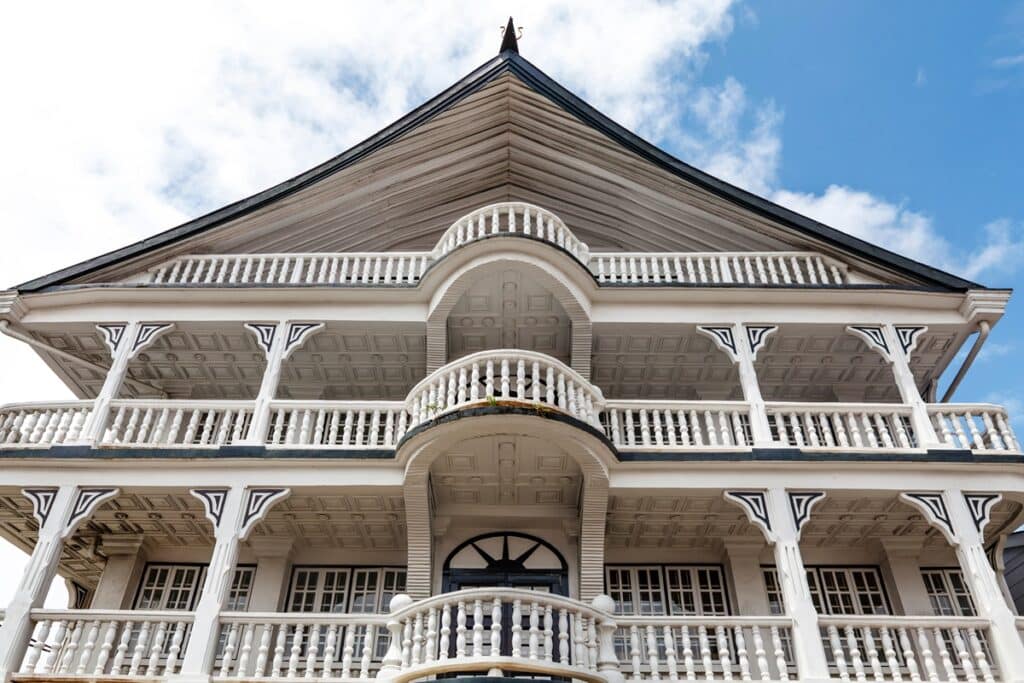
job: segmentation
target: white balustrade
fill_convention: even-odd
[[[186,612],[125,611],[121,610],[33,610],[32,617],[34,628],[32,638],[21,665],[19,674],[46,677],[73,675],[90,678],[120,676],[153,678],[177,673],[187,641],[192,615]]]
[[[409,417],[403,402],[275,401],[271,405],[271,417],[266,443],[272,446],[332,448],[339,449],[377,448],[394,448],[407,430]]]
[[[211,285],[215,286],[290,285],[413,285],[419,282],[432,260],[432,256],[425,252],[385,252],[365,253],[348,252],[344,253],[276,254],[249,254],[190,256],[179,257],[149,270],[147,284],[176,285]]]
[[[600,283],[619,284],[752,285],[757,286],[827,286],[842,285],[848,281],[846,264],[814,252],[706,252],[624,253],[610,252],[590,254],[589,268]]]
[[[990,683],[1000,676],[987,644],[988,623],[985,619],[948,617],[905,617],[845,616],[820,618],[822,637],[833,678],[845,681],[884,680],[936,681]]]
[[[980,451],[1005,451],[1020,452],[1020,445],[1010,425],[1010,421],[1004,408],[990,404],[931,404],[928,410],[940,439],[950,448]]]
[[[588,246],[576,238],[560,218],[545,209],[521,202],[504,202],[483,207],[464,216],[451,225],[438,241],[433,253],[439,259],[465,244],[498,235],[531,237],[548,242],[568,252],[585,265],[589,259]]]
[[[805,449],[895,450],[916,448],[918,444],[913,430],[910,407],[897,404],[863,403],[792,403],[768,402],[766,408],[773,437],[780,445]]]
[[[225,613],[221,616],[222,636],[212,673],[215,678],[236,679],[269,678],[313,678],[354,680],[375,678],[389,643],[389,634],[386,627],[387,615],[367,614],[294,613]]]
[[[135,400],[113,400],[102,442],[102,446],[147,447],[218,447],[237,443],[245,439],[252,416],[253,404],[249,402],[233,401],[206,402],[182,400],[143,401]]]
[[[502,402],[526,403],[540,410],[558,410],[601,429],[598,414],[604,401],[600,390],[565,364],[547,355],[529,351],[504,349],[474,353],[452,362],[432,373],[413,388],[406,400],[406,406],[411,416],[410,427],[417,425],[451,411],[469,406],[495,404]]]
[[[0,448],[5,445],[46,447],[53,445],[80,442],[89,425],[93,407],[92,401],[68,401],[57,403],[21,404],[8,405],[0,408]]]
[[[792,626],[790,620],[782,617],[676,617],[662,616],[642,617],[622,616],[616,618],[618,629],[615,636],[616,652],[620,661],[620,668],[633,680],[742,680],[785,681],[798,678],[792,650]]]
[[[750,427],[750,406],[744,402],[670,401],[663,402],[639,401],[608,401],[601,417],[605,433],[617,448],[650,450],[655,449],[676,450],[692,448],[744,448],[753,445]]]

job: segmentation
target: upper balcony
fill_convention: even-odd
[[[457,250],[481,240],[503,237],[535,240],[563,252],[585,268],[600,286],[664,286],[831,287],[878,282],[870,277],[850,270],[849,265],[833,257],[810,251],[693,252],[592,252],[558,216],[542,208],[521,202],[503,202],[479,208],[456,221],[446,230],[432,250],[418,252],[198,254],[177,256],[121,281],[121,283],[171,287],[336,286],[372,287],[417,285],[431,269]]]
[[[271,450],[395,450],[408,433],[466,412],[523,412],[543,417],[569,418],[569,425],[595,433],[620,454],[632,452],[748,452],[754,449],[798,449],[811,452],[892,453],[945,449],[1000,456],[1022,453],[1004,408],[987,404],[927,404],[927,424],[921,424],[913,406],[900,403],[796,402],[725,400],[619,400],[606,398],[600,388],[557,359],[540,353],[510,349],[472,353],[441,367],[416,384],[402,401],[374,400],[284,400],[260,401],[114,399],[104,411],[97,411],[94,400],[10,405],[0,408],[0,443],[9,448],[46,448],[52,446],[89,446],[97,448],[208,449],[240,445],[261,446]],[[759,441],[754,429],[758,422],[767,426],[769,439]],[[938,442],[928,445],[921,433],[931,430]]]

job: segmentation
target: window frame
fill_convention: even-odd
[[[822,616],[852,616],[859,615],[890,616],[894,614],[885,579],[880,566],[871,565],[823,564],[821,565],[805,565],[806,577],[811,596],[817,613]],[[827,599],[827,593],[823,590],[824,582],[823,572],[836,572],[843,572],[850,590],[853,609],[850,613],[833,611]],[[879,588],[879,593],[885,612],[864,612],[853,574],[858,572],[867,572],[874,575]],[[776,584],[779,588],[779,603],[785,615],[786,606],[781,591],[781,582],[778,576],[777,566],[772,564],[761,565],[762,584],[771,605],[771,596],[765,576],[767,572],[774,572]]]
[[[723,564],[715,563],[605,563],[604,568],[605,590],[608,595],[612,595],[610,571],[624,571],[630,572],[631,580],[630,592],[634,610],[628,614],[620,611],[620,601],[616,600],[616,614],[623,616],[732,616],[732,606],[728,578]],[[636,579],[638,571],[654,571],[658,577],[659,598],[662,606],[661,614],[644,614],[638,610],[640,593],[639,583]],[[691,590],[697,611],[692,614],[674,611],[669,577],[670,572],[689,572],[692,582]],[[724,611],[720,614],[704,612],[701,596],[701,592],[709,589],[700,582],[700,571],[715,571],[721,582],[719,590],[721,594]],[[623,592],[617,589],[616,593]]]
[[[969,585],[965,579],[963,569],[958,566],[929,566],[920,568],[920,575],[925,587],[933,613],[937,616],[970,617],[977,617],[977,606]],[[941,577],[945,591],[950,603],[954,608],[954,614],[940,614],[936,608],[935,599],[925,576],[929,574],[936,574]],[[965,590],[962,594],[952,590],[952,584],[949,577],[955,574],[959,576],[960,583],[964,586]],[[961,595],[965,596],[970,605],[971,610],[970,614],[965,613],[959,597]]]
[[[146,562],[141,573],[131,604],[133,610],[186,611],[193,611],[202,593],[209,567],[209,563],[196,562]],[[152,570],[157,570],[162,568],[169,569],[167,580],[171,579],[175,571],[189,569],[197,569],[198,573],[186,608],[167,608],[166,603],[166,595],[171,587],[165,584],[160,589],[163,594],[160,607],[148,607],[144,608],[139,606],[143,593],[147,589],[146,580]],[[234,590],[234,585],[241,572],[250,573],[250,578],[245,599],[246,606],[244,611],[248,611],[248,605],[252,598],[252,591],[254,584],[257,565],[249,563],[241,564],[236,565],[229,588],[229,596]]]
[[[283,599],[285,611],[308,614],[347,614],[351,612],[355,597],[355,577],[358,572],[377,571],[378,578],[375,594],[375,599],[381,610],[377,612],[360,612],[367,614],[384,614],[388,612],[388,605],[381,604],[388,572],[405,573],[405,581],[401,585],[407,585],[408,577],[407,567],[400,565],[369,565],[297,564],[291,566],[288,583]],[[322,603],[323,585],[323,571],[341,571],[346,573],[344,604],[341,611],[322,611],[318,609],[309,612],[291,609],[293,601],[297,575],[301,571],[310,571],[319,573],[314,601],[314,608]],[[396,592],[403,592],[405,588],[396,588]]]

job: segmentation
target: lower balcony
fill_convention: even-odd
[[[808,677],[797,662],[797,649],[823,646],[832,680],[938,680],[951,681],[1004,680],[988,646],[988,624],[984,619],[957,617],[820,617],[820,642],[801,643],[789,617],[617,617],[612,600],[602,595],[590,605],[572,599],[525,590],[480,588],[439,595],[415,603],[404,594],[393,599],[391,614],[221,613],[217,650],[211,668],[201,674],[225,680],[291,679],[412,681],[454,675],[514,675],[599,682],[624,680],[799,680]],[[180,675],[193,617],[187,612],[72,610],[37,610],[33,612],[34,631],[16,680],[90,679],[152,680]]]

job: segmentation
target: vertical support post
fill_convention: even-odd
[[[275,325],[271,324],[247,324],[246,328],[256,334],[258,343],[264,351],[267,363],[258,394],[254,402],[253,418],[246,439],[241,443],[259,445],[265,444],[270,420],[270,405],[274,398],[280,379],[281,368],[284,358],[284,340],[287,330],[287,322],[281,321]]]
[[[117,489],[81,489],[67,485],[57,488],[27,489],[23,492],[33,503],[35,517],[39,523],[38,539],[12,600],[8,606],[0,633],[0,681],[8,681],[18,670],[24,657],[33,630],[31,611],[42,606],[57,570],[64,541],[92,512],[98,505],[117,494]]]
[[[145,553],[143,549],[144,536],[140,535],[123,536],[111,534],[101,537],[102,552],[107,558],[104,568],[92,599],[91,608],[96,609],[119,610],[129,608],[131,591],[137,584],[145,562]]]
[[[760,556],[766,545],[760,539],[726,538],[722,541],[727,560],[726,566],[729,573],[730,583],[735,592],[737,614],[741,616],[761,616],[769,614],[769,606],[760,564]]]
[[[210,675],[219,637],[219,617],[227,598],[236,566],[241,542],[274,504],[289,494],[289,489],[248,489],[238,486],[224,489],[204,489],[191,492],[205,504],[207,516],[214,525],[215,542],[202,591],[194,612],[192,630],[182,661],[181,676],[194,680],[207,680]]]
[[[133,354],[132,348],[138,333],[139,324],[136,320],[122,325],[105,325],[97,326],[111,351],[112,362],[101,388],[94,401],[91,421],[86,436],[87,441],[97,445],[103,438],[108,420],[111,401],[117,398],[127,373],[128,363]]]
[[[965,494],[957,489],[948,489],[941,494],[945,500],[952,537],[946,537],[953,542],[964,577],[971,589],[978,615],[989,620],[991,628],[989,641],[995,653],[995,657],[1002,670],[1002,681],[1024,681],[1024,645],[1017,630],[1014,612],[1003,595],[998,578],[990,564],[985,551],[983,531],[989,519],[991,510],[1001,497],[996,494]]]
[[[776,488],[766,491],[768,516],[776,535],[773,550],[787,616],[793,619],[793,641],[800,679],[805,681],[830,679],[830,675],[821,638],[817,612],[813,603],[799,546],[800,527],[793,514],[789,495],[785,490]]]
[[[885,566],[896,588],[896,597],[902,608],[902,613],[908,616],[933,616],[934,614],[921,573],[919,557],[922,550],[925,536],[917,537],[884,537],[878,541],[885,558]]]
[[[713,326],[698,326],[698,331],[710,337],[715,343],[736,365],[744,397],[750,408],[750,425],[752,441],[755,447],[764,447],[771,446],[773,442],[765,404],[761,393],[754,363],[757,353],[764,345],[768,337],[777,330],[777,326],[759,325],[747,325],[736,323],[731,325]]]

